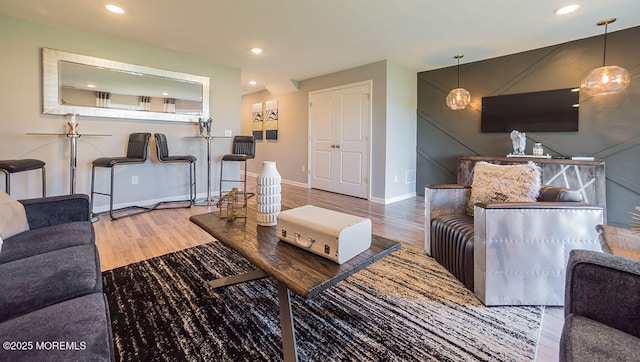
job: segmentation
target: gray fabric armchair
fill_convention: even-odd
[[[442,184],[426,186],[425,191],[425,251],[454,275],[486,305],[564,305],[565,266],[571,249],[601,250],[595,226],[603,223],[603,208],[580,203],[582,199],[579,193],[573,190],[543,185],[537,202],[499,203],[475,203],[473,216],[466,215],[465,210],[471,189],[469,185]]]
[[[571,253],[567,268],[566,281],[565,322],[561,336],[559,361],[638,361],[640,357],[640,262],[604,253],[574,249]]]

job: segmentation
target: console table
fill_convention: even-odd
[[[584,202],[597,206],[602,207],[604,212],[604,220],[606,223],[606,211],[605,162],[602,160],[584,161],[585,160],[531,158],[523,157],[514,158],[494,156],[464,156],[459,158],[460,161],[457,174],[457,183],[471,185],[473,178],[473,170],[476,162],[483,161],[491,163],[504,165],[509,164],[519,164],[531,161],[540,166],[542,173],[542,183],[553,186],[570,188],[580,191],[583,197]]]

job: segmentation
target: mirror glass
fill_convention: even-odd
[[[64,115],[68,113],[76,113],[84,116],[107,117],[172,121],[197,122],[198,117],[209,117],[209,78],[195,75],[124,63],[45,48],[42,53],[43,69],[43,113]]]

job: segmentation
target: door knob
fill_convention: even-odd
[[[339,149],[340,147],[340,145],[334,145],[336,146],[334,147]]]

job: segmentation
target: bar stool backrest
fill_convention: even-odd
[[[162,160],[169,156],[168,146],[167,139],[165,134],[157,133],[154,134],[154,135],[156,143],[157,154],[158,160]]]
[[[136,158],[146,160],[148,156],[148,148],[149,142],[151,135],[150,133],[132,133],[129,137],[126,156],[128,158]]]
[[[245,154],[247,159],[253,159],[255,156],[255,140],[253,136],[235,136],[233,142],[233,154]]]

